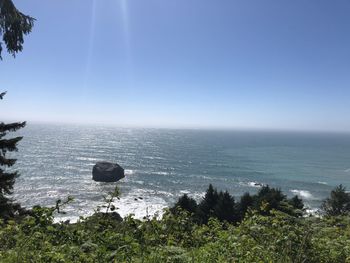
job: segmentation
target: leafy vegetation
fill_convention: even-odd
[[[219,192],[210,185],[205,197],[199,205],[187,195],[182,196],[176,206],[166,211],[161,219],[149,218],[138,220],[131,216],[121,219],[115,211],[112,203],[119,193],[117,190],[106,197],[106,207],[112,212],[108,213],[97,212],[94,216],[80,219],[77,223],[71,224],[66,222],[54,223],[54,213],[61,213],[64,205],[72,200],[58,201],[53,208],[34,207],[29,215],[17,222],[12,220],[0,222],[0,262],[350,262],[350,218],[345,216],[301,217],[285,208],[285,202],[293,202],[293,199],[288,199],[278,190],[266,187],[260,190],[257,195],[243,195],[238,203],[226,192]],[[196,211],[210,211],[210,215],[204,223],[193,216]],[[237,211],[238,208],[245,212],[243,219],[237,220],[238,214],[233,215],[228,211]],[[267,197],[278,196],[274,206],[267,203]],[[256,210],[257,204],[262,206]]]
[[[331,192],[330,197],[325,200],[324,201],[321,207],[325,214],[329,216],[346,215],[350,214],[350,193],[346,192],[346,188],[341,185],[337,187]]]

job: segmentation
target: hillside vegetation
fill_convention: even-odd
[[[131,216],[121,219],[112,203],[118,192],[112,193],[106,200],[109,213],[98,212],[91,217],[83,218],[74,224],[53,222],[54,214],[61,211],[65,202],[58,201],[55,207],[49,208],[35,207],[24,216],[0,222],[0,262],[158,262],[318,262],[350,262],[350,220],[347,199],[339,199],[339,197],[349,197],[344,188],[338,186],[324,203],[324,217],[301,216],[302,209],[299,200],[293,207],[293,199],[289,200],[277,189],[263,187],[257,195],[243,196],[239,202],[235,203],[233,197],[226,193],[218,192],[210,185],[206,195],[199,205],[188,197],[182,197],[174,207],[166,211],[161,219],[149,218],[138,220]],[[246,207],[244,214],[231,214],[227,211],[236,212],[242,209],[242,200],[252,200]],[[188,211],[190,207],[182,207],[185,199],[190,200],[192,212]],[[216,200],[211,199],[214,210],[208,205],[209,197],[215,196]],[[229,220],[219,217],[222,215],[228,215]],[[342,210],[335,210],[336,206],[342,206]],[[206,208],[209,212],[201,218]],[[273,195],[276,199],[268,200]]]

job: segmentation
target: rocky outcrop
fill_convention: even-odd
[[[115,182],[125,177],[123,168],[117,164],[112,163],[108,162],[99,162],[94,165],[92,173],[93,177],[93,180],[101,182]]]

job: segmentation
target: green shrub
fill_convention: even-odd
[[[0,262],[182,262],[297,262],[309,262],[313,263],[324,262],[350,262],[350,216],[299,217],[284,211],[273,209],[264,210],[267,203],[263,202],[258,210],[251,207],[246,210],[245,216],[240,223],[233,224],[214,216],[210,217],[206,223],[198,223],[192,214],[178,207],[173,211],[165,211],[162,219],[150,218],[141,221],[129,216],[121,220],[114,212],[107,214],[99,212],[92,216],[81,220],[73,224],[53,222],[53,214],[62,210],[61,206],[67,202],[58,202],[54,208],[47,208],[35,207],[30,215],[19,221],[10,220],[0,222]]]

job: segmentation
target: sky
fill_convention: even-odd
[[[37,0],[25,1],[13,0],[19,10],[37,19],[32,33],[25,38],[24,50],[14,58],[6,54],[0,64],[0,89],[9,91],[0,106],[0,119],[96,124],[129,127],[210,128],[243,129],[311,130],[350,132],[350,0],[326,0],[171,0],[57,0],[47,1]]]

